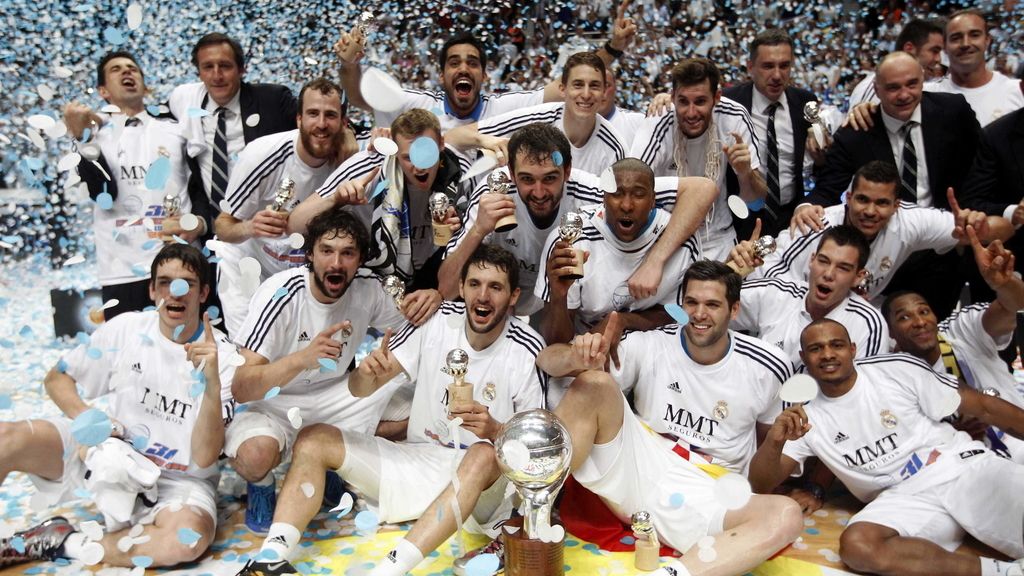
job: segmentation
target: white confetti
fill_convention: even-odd
[[[296,406],[291,408],[287,411],[287,415],[289,422],[294,429],[301,429],[303,421],[301,415],[299,407]]]
[[[102,107],[98,110],[102,113],[115,114],[119,114],[122,112],[120,107],[116,105],[112,104],[107,104]]]
[[[732,473],[728,473],[719,478],[716,482],[714,488],[714,493],[720,504],[728,510],[735,510],[743,507],[748,503],[752,494],[750,485],[746,478],[738,474]]]
[[[120,303],[118,299],[110,299],[102,304],[99,310],[106,310],[112,308],[116,306]]]
[[[248,116],[245,120],[245,124],[250,127],[255,127],[259,125],[261,119],[259,113],[255,113]]]
[[[231,366],[238,367],[243,366],[246,362],[244,356],[237,352],[235,352],[228,358],[228,362]]]
[[[364,69],[360,84],[361,92],[374,109],[384,112],[394,112],[400,109],[405,101],[405,97],[403,89],[397,80],[382,70],[371,67]]]
[[[398,152],[398,146],[392,139],[385,137],[379,137],[373,140],[372,145],[375,151],[384,156],[392,156]],[[466,180],[465,176],[462,180]]]
[[[64,262],[64,266],[70,266],[78,264],[85,262],[85,256],[81,254],[77,254],[72,256]]]
[[[134,545],[132,536],[124,536],[118,540],[116,545],[118,550],[122,552],[128,552]]]
[[[785,381],[781,387],[779,393],[779,398],[785,402],[797,404],[809,402],[818,396],[818,386],[816,381],[810,376],[806,374],[796,374]]]
[[[103,560],[105,553],[103,546],[97,542],[89,542],[83,546],[79,560],[87,566],[92,566],[98,564]]]
[[[31,142],[41,151],[46,151],[46,145],[45,141],[39,133],[35,131],[30,131],[27,135]]]
[[[68,78],[73,75],[73,71],[67,67],[61,66],[55,66],[51,73],[55,78],[62,79]]]
[[[748,218],[750,214],[747,204],[737,195],[728,196],[727,204],[731,212],[738,218],[742,220]]]
[[[191,231],[196,230],[199,226],[199,218],[195,215],[190,213],[186,213],[180,217],[179,224],[182,229],[187,231]]]
[[[81,156],[75,152],[71,152],[61,158],[58,163],[58,172],[65,172],[77,166],[81,160]]]
[[[46,130],[56,124],[56,122],[51,116],[43,114],[36,114],[28,116],[27,123],[32,127],[38,130]]]
[[[142,6],[137,3],[130,4],[126,10],[126,15],[127,25],[129,30],[137,30],[141,25],[143,17],[143,13]]]
[[[698,553],[698,557],[702,562],[709,563],[714,562],[717,558],[717,551],[713,548],[701,548]]]
[[[44,101],[48,101],[54,98],[55,93],[53,89],[48,85],[43,83],[36,86],[37,93]]]
[[[68,133],[67,125],[62,121],[58,120],[50,127],[44,130],[45,135],[52,139],[60,139]]]
[[[707,535],[698,540],[697,544],[699,549],[704,549],[713,547],[715,542],[715,537]]]
[[[297,233],[292,233],[289,237],[289,245],[292,249],[296,250],[300,249],[304,246],[305,242],[305,238],[302,234],[295,232]]]
[[[308,482],[303,482],[300,487],[304,495],[308,498],[312,498],[315,493],[315,489],[313,485]]]

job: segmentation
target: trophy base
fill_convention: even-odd
[[[461,384],[450,383],[448,386],[448,402],[449,412],[456,412],[470,409],[474,401],[473,395],[474,387],[472,383],[464,382]]]
[[[517,526],[521,529],[510,535],[507,530],[501,530],[505,541],[505,576],[564,576],[564,536],[561,541],[550,543],[527,538],[525,532],[522,528],[523,518],[515,518],[509,520],[504,526]]]
[[[574,266],[572,272],[561,277],[565,279],[578,280],[584,278],[584,267],[583,269],[585,255],[583,250],[574,248],[573,250],[575,258],[578,264]]]
[[[450,225],[436,222],[432,222],[433,244],[438,247],[446,246],[452,237],[453,235]]]
[[[506,232],[511,230],[517,227],[517,221],[514,215],[510,216],[507,216],[499,220],[498,221],[495,226],[494,231],[500,233]]]

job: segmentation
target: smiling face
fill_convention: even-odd
[[[719,344],[726,335],[731,321],[738,315],[740,303],[738,301],[729,306],[725,282],[716,280],[692,280],[688,282],[682,304],[684,310],[690,318],[684,328],[689,344],[699,348],[706,348]]]
[[[652,210],[655,206],[654,183],[650,175],[637,171],[621,170],[615,173],[616,190],[604,194],[605,221],[616,237],[625,242],[635,240],[641,233],[650,219]]]
[[[210,96],[218,105],[223,106],[227,105],[239,90],[244,70],[237,65],[234,53],[228,42],[200,47],[196,54],[196,58],[199,75]]]
[[[877,235],[887,224],[898,208],[896,182],[886,183],[873,182],[862,177],[858,177],[854,188],[850,194],[847,203],[847,213],[848,223],[862,232],[869,240],[873,240]]]
[[[930,79],[931,78],[942,76],[941,59],[941,55],[944,43],[942,34],[935,32],[930,34],[924,44],[919,47],[914,47],[912,43],[908,43],[904,46],[904,50],[916,56],[920,64]]]
[[[848,297],[853,287],[861,281],[864,273],[858,266],[859,253],[857,248],[851,245],[841,246],[831,239],[826,239],[811,259],[809,274],[809,289],[807,297],[808,306],[821,310],[830,311]]]
[[[950,61],[950,69],[957,73],[967,74],[985,66],[985,56],[992,39],[987,33],[985,21],[976,14],[961,14],[948,22],[946,27],[945,48]]]
[[[556,166],[548,155],[541,160],[531,157],[526,151],[520,150],[517,155],[514,167],[513,177],[518,194],[535,222],[552,220],[557,213],[563,193],[564,182],[568,177],[570,166]]]
[[[593,118],[598,112],[604,102],[606,85],[602,72],[586,64],[582,64],[573,67],[568,74],[568,81],[564,84],[560,84],[560,91],[565,102],[565,109],[568,114],[581,117]]]
[[[476,334],[485,335],[502,330],[509,311],[515,305],[520,293],[520,288],[510,286],[508,273],[493,264],[481,262],[469,265],[460,288],[460,296],[465,300],[467,324],[470,330]]]
[[[103,67],[105,80],[104,85],[98,88],[99,94],[105,100],[123,109],[132,109],[141,108],[142,102],[147,91],[141,70],[132,59],[124,57],[116,57],[108,61]]]
[[[891,117],[904,122],[909,120],[922,99],[924,80],[923,71],[919,63],[912,56],[901,52],[888,58],[879,66],[875,81],[875,86],[883,111]]]
[[[457,44],[449,47],[443,66],[442,77],[442,85],[447,96],[449,104],[458,116],[465,116],[472,112],[478,103],[484,75],[484,71],[480,54],[472,44]]]
[[[748,65],[748,70],[758,91],[774,103],[779,99],[790,82],[793,60],[792,48],[787,44],[783,43],[775,45],[762,45],[758,47],[755,57]]]
[[[342,297],[353,279],[361,263],[361,255],[357,244],[350,234],[332,231],[317,238],[311,254],[306,257],[310,260],[314,284],[311,288],[316,299],[324,303],[331,303]]]
[[[414,190],[424,192],[432,189],[440,166],[440,161],[426,169],[417,168],[413,163],[410,154],[410,150],[414,142],[421,137],[426,137],[434,140],[439,149],[443,148],[443,138],[432,129],[412,136],[392,133],[392,136],[398,147],[398,160],[405,177],[405,184]]]
[[[709,79],[698,84],[686,86],[681,86],[674,91],[672,95],[677,124],[687,138],[696,138],[702,135],[710,126],[714,106],[719,101],[720,93],[712,93]]]
[[[172,334],[175,328],[183,324],[187,326],[181,334],[191,334],[199,322],[201,306],[206,300],[209,292],[209,286],[200,286],[200,279],[197,272],[188,267],[180,259],[168,259],[158,265],[155,276],[151,280],[149,286],[149,295],[155,304],[164,301],[158,310],[162,332],[166,335]],[[188,284],[188,290],[184,295],[176,296],[171,293],[171,283],[178,279],[182,279]]]
[[[915,293],[911,293],[896,297],[890,302],[888,322],[890,333],[897,343],[898,350],[932,362],[932,358],[938,359],[938,320],[927,301],[921,296]]]
[[[344,121],[341,108],[340,95],[333,91],[326,95],[316,90],[307,90],[303,96],[302,109],[297,119],[299,125],[301,142],[304,149],[313,158],[324,160],[334,158],[337,154],[342,142],[343,134],[342,130]]]
[[[800,356],[805,365],[808,374],[824,387],[842,387],[849,382],[855,373],[853,361],[856,353],[856,345],[850,341],[849,335],[841,325],[833,322],[826,322],[808,326],[801,335],[801,347]]]

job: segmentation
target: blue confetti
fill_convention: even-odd
[[[146,173],[144,182],[147,189],[150,190],[159,191],[164,189],[171,173],[171,166],[170,159],[165,156],[159,156],[150,166]]]
[[[625,544],[623,545],[631,546],[635,544],[636,540],[633,536],[630,536],[626,535],[628,536],[624,536],[620,539],[620,543]]]
[[[90,491],[84,488],[76,488],[73,493],[75,497],[82,499],[88,499],[92,497],[92,495]]]
[[[429,169],[437,164],[439,160],[439,149],[437,144],[432,138],[425,136],[421,136],[414,141],[410,147],[409,152],[411,162],[417,168],[423,170]]]
[[[561,167],[564,161],[563,157],[560,151],[556,150],[552,153],[551,157],[553,165],[557,167]]]
[[[265,395],[263,399],[268,400],[272,399],[277,396],[280,392],[282,388],[275,386],[268,390]],[[237,414],[237,408],[236,411]]]
[[[24,325],[19,331],[19,336],[26,338],[32,336],[33,332],[30,326]]]
[[[158,239],[150,239],[143,243],[141,247],[143,250],[148,251],[158,247],[163,247],[163,242]]]
[[[139,264],[135,264],[131,266],[131,271],[133,275],[141,277],[148,276],[150,273],[149,269]]]
[[[131,439],[131,443],[134,449],[139,452],[144,452],[149,444],[149,437],[138,435],[140,436],[133,436]]]
[[[20,554],[24,554],[25,550],[25,540],[21,537],[15,537],[10,541],[10,545]]]
[[[91,347],[86,350],[86,355],[90,358],[96,360],[100,359],[103,354],[99,348]]]
[[[274,561],[279,559],[279,554],[273,550],[267,549],[259,552],[254,558],[257,561]]]
[[[6,348],[8,349],[12,349],[16,346],[14,342],[8,339],[0,339],[0,347]]]
[[[189,290],[189,286],[186,280],[180,278],[176,278],[171,282],[169,287],[169,291],[172,296],[179,297],[183,296],[187,294]]]
[[[669,314],[671,318],[680,325],[686,325],[689,321],[689,315],[677,304],[671,303],[664,306],[665,311]]]
[[[337,362],[329,358],[320,358],[318,361],[320,365],[320,372],[324,373],[337,371]]]
[[[80,444],[87,446],[94,446],[100,444],[110,436],[112,429],[112,423],[107,414],[95,408],[91,408],[78,415],[73,421],[71,427],[71,431],[74,439]]]
[[[113,199],[111,195],[107,192],[103,192],[98,194],[95,201],[98,207],[104,210],[109,210],[113,208]]]
[[[125,43],[125,39],[122,33],[114,27],[107,27],[103,33],[104,39],[106,42],[115,46],[119,46]]]
[[[7,394],[0,394],[0,410],[5,410],[11,408],[13,404],[11,396]]]
[[[374,190],[369,199],[375,198],[386,190],[388,186],[388,180],[382,179],[376,186]]]
[[[498,557],[494,554],[480,554],[469,561],[465,567],[467,576],[492,576],[498,570],[500,563]]]
[[[188,116],[194,118],[199,118],[209,116],[210,112],[204,109],[200,108],[193,108],[188,108],[187,112]]]
[[[176,327],[175,328],[173,332],[172,339],[174,340],[178,340],[185,327],[185,324],[181,324]]]
[[[757,199],[747,203],[747,206],[750,211],[759,211],[763,209],[765,205],[765,199]]]
[[[197,398],[203,394],[206,388],[206,383],[197,381],[191,384],[189,393],[190,397],[194,399]]]
[[[197,531],[187,527],[185,528],[178,528],[177,535],[179,542],[185,545],[190,546],[198,542],[201,536]]]
[[[813,535],[817,535],[821,532],[816,528],[808,528],[805,530],[808,534]]]
[[[59,359],[56,365],[56,370],[60,373],[65,373],[68,367],[68,366],[67,362],[63,359]]]
[[[147,568],[152,565],[153,561],[152,557],[146,556],[135,556],[131,558],[132,565],[134,566],[143,568]]]
[[[677,509],[682,507],[685,501],[683,494],[679,493],[672,493],[669,498],[669,504],[673,509]]]
[[[220,308],[214,305],[208,306],[207,313],[211,321],[217,319],[220,315]]]
[[[288,289],[284,287],[279,287],[272,296],[271,301],[275,301],[287,295],[288,293]]]
[[[356,515],[355,520],[355,524],[358,529],[365,532],[375,530],[379,523],[378,517],[373,511],[367,510],[363,510]]]
[[[153,105],[147,105],[146,108],[147,113],[153,116],[159,116],[161,112],[159,106]]]

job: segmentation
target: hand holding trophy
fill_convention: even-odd
[[[434,246],[446,246],[451,238],[452,234],[451,226],[445,222],[448,210],[451,205],[450,201],[447,195],[441,192],[436,192],[431,194],[428,200],[429,212],[430,210]]]
[[[583,223],[583,218],[579,213],[570,211],[564,214],[561,220],[558,230],[560,239],[571,246],[579,237],[582,233]],[[573,248],[575,259],[577,263],[573,268],[573,272],[562,277],[575,280],[583,278],[584,272],[583,268],[584,258],[584,250]]]

